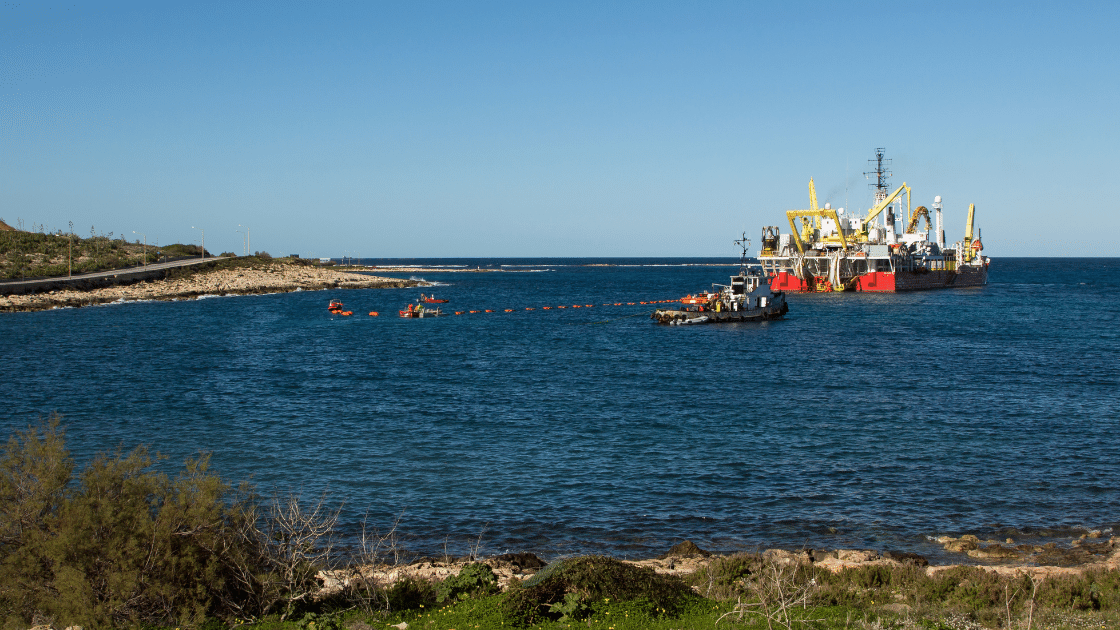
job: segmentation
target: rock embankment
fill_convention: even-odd
[[[84,290],[64,289],[34,294],[0,296],[0,311],[37,311],[55,308],[87,306],[121,301],[194,299],[206,295],[236,295],[290,292],[300,290],[385,288],[398,288],[418,286],[418,281],[379,277],[306,265],[296,265],[274,262],[252,267],[208,270],[180,277]]]

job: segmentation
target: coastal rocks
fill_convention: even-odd
[[[417,579],[430,582],[441,581],[458,574],[463,567],[473,562],[480,562],[487,565],[494,573],[502,590],[507,589],[513,580],[524,581],[548,564],[532,553],[511,553],[484,559],[461,558],[456,560],[441,561],[428,559],[421,559],[406,565],[369,565],[353,566],[341,570],[321,571],[316,575],[322,587],[316,597],[320,599],[341,591],[357,580],[383,585],[389,585],[403,579]]]
[[[1060,547],[1053,543],[1037,546],[1024,544],[1011,548],[992,540],[983,543],[975,535],[958,538],[944,537],[942,544],[965,542],[963,546],[977,545],[972,551],[982,551],[978,554],[968,554],[985,570],[1007,576],[1028,575],[1039,578],[1061,575],[1075,575],[1089,569],[1120,569],[1120,540],[1114,538],[1096,543],[1084,541],[1077,547]],[[479,560],[470,558],[444,561],[422,559],[407,565],[368,565],[321,573],[317,576],[324,587],[317,597],[324,597],[345,588],[354,579],[368,580],[386,587],[400,579],[410,578],[434,582],[455,575],[470,562],[483,562],[496,574],[502,591],[515,582],[524,582],[548,564],[532,553],[512,553]],[[804,550],[794,551],[771,549],[757,555],[777,564],[788,566],[808,564],[838,573],[845,569],[873,566],[916,566],[933,576],[961,565],[931,566],[925,557],[913,553],[888,551],[881,554],[872,550]],[[692,574],[725,557],[709,553],[689,542],[678,544],[660,558],[622,561],[627,564],[651,569],[657,573],[682,576]]]
[[[1016,549],[1005,547],[997,542],[984,547],[971,549],[967,551],[967,555],[975,558],[991,560],[1020,559],[1023,555],[1021,551]]]
[[[877,552],[870,550],[835,550],[834,552],[824,551],[814,551],[807,559],[817,566],[828,569],[834,573],[838,573],[844,569],[861,566],[890,565],[896,566],[904,563],[900,561],[885,557]]]
[[[507,567],[514,573],[519,574],[529,574],[534,573],[545,567],[547,563],[533,553],[508,553],[493,557],[490,565],[493,570],[496,563],[499,569]]]
[[[675,557],[687,557],[696,556],[707,557],[712,554],[700,548],[690,541],[686,540],[673,546],[662,558]]]
[[[948,551],[956,553],[963,553],[974,559],[997,563],[1025,563],[1057,567],[1070,567],[1096,563],[1120,553],[1113,539],[1100,542],[1088,542],[1095,539],[1084,534],[1081,538],[1071,540],[1068,547],[1062,546],[1055,542],[1049,542],[1041,545],[1033,544],[1014,544],[1014,539],[1008,538],[1003,543],[993,540],[982,541],[975,535],[965,535],[958,538],[943,535],[935,540]]]
[[[1064,548],[1053,545],[1046,545],[1032,555],[1032,560],[1040,564],[1044,564],[1063,567],[1077,566],[1099,561],[1103,558],[1110,557],[1114,559],[1120,557],[1120,550],[1112,540],[1098,543],[1085,543],[1075,540],[1070,548]]]
[[[915,553],[909,552],[901,552],[887,551],[882,554],[884,558],[890,560],[906,565],[916,566],[922,568],[929,566],[929,561],[925,557]]]
[[[110,286],[66,288],[38,294],[0,295],[0,312],[35,311],[137,300],[177,300],[194,299],[206,295],[243,295],[329,289],[400,288],[419,285],[418,281],[379,277],[318,267],[274,262],[254,268],[216,269],[184,276]]]
[[[948,551],[960,553],[965,552],[979,548],[979,538],[973,535],[964,535],[959,538],[955,538],[948,536],[940,536],[935,540],[940,544]]]
[[[842,562],[863,563],[867,563],[876,560],[880,558],[879,554],[870,550],[837,550],[837,559]]]

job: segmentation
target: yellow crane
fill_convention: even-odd
[[[804,243],[813,241],[813,229],[820,229],[820,221],[822,217],[832,219],[836,225],[837,237],[821,237],[822,242],[829,242],[838,243],[846,250],[848,246],[839,217],[834,209],[818,209],[814,183],[811,177],[809,184],[810,202],[810,210],[790,210],[786,212],[795,244],[799,252],[805,252]],[[802,224],[799,230],[796,219],[800,218]]]
[[[974,215],[975,205],[970,203],[967,219],[964,241],[964,248],[965,246],[964,256],[966,261],[971,261],[973,258],[973,249],[972,247],[973,239]]]
[[[915,233],[919,220],[923,217],[925,218],[927,231],[932,229],[932,225],[928,209],[924,206],[921,205],[916,208],[911,216],[905,232],[909,234]]]
[[[862,232],[866,235],[868,227],[875,218],[887,207],[905,190],[907,197],[907,207],[909,211],[911,193],[911,189],[904,181],[903,184],[890,195],[870,210],[868,216],[864,219]]]

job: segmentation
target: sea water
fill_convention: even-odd
[[[343,531],[356,532],[362,519],[383,532],[395,523],[404,545],[417,554],[530,551],[546,557],[591,552],[627,557],[655,555],[686,538],[712,551],[811,546],[937,552],[929,537],[945,534],[1074,536],[1087,529],[1115,529],[1120,521],[1120,259],[995,259],[987,287],[895,294],[842,293],[787,296],[791,312],[781,321],[682,327],[658,326],[640,302],[669,299],[726,282],[737,267],[731,259],[366,260],[367,264],[459,265],[457,273],[416,269],[384,276],[424,278],[433,288],[305,292],[168,302],[143,302],[0,316],[4,368],[0,388],[0,427],[9,433],[55,411],[62,416],[69,448],[80,465],[99,452],[145,444],[168,458],[157,464],[172,472],[197,453],[211,453],[213,469],[232,482],[248,480],[265,496],[293,491],[340,506]],[[423,291],[450,300],[444,311],[494,310],[428,320],[395,317]],[[331,299],[342,299],[352,318],[327,313]]]

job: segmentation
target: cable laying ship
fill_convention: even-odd
[[[891,292],[953,287],[981,286],[986,284],[990,258],[983,256],[979,230],[973,239],[975,205],[970,203],[964,239],[946,248],[942,219],[941,196],[936,196],[932,205],[936,219],[936,240],[930,241],[931,218],[929,209],[920,205],[911,212],[911,189],[905,182],[890,195],[886,181],[891,174],[884,169],[883,149],[876,149],[875,170],[866,174],[876,176],[875,204],[865,217],[845,215],[843,208],[832,209],[830,203],[818,209],[813,179],[809,181],[810,209],[786,211],[792,233],[782,235],[777,226],[763,227],[759,260],[775,291],[804,292],[859,291]],[[905,224],[904,232],[899,233],[896,218]],[[924,217],[926,232],[916,230]],[[904,192],[906,197],[905,215],[900,199]],[[893,203],[898,200],[898,215]],[[882,225],[876,220],[882,214]]]

